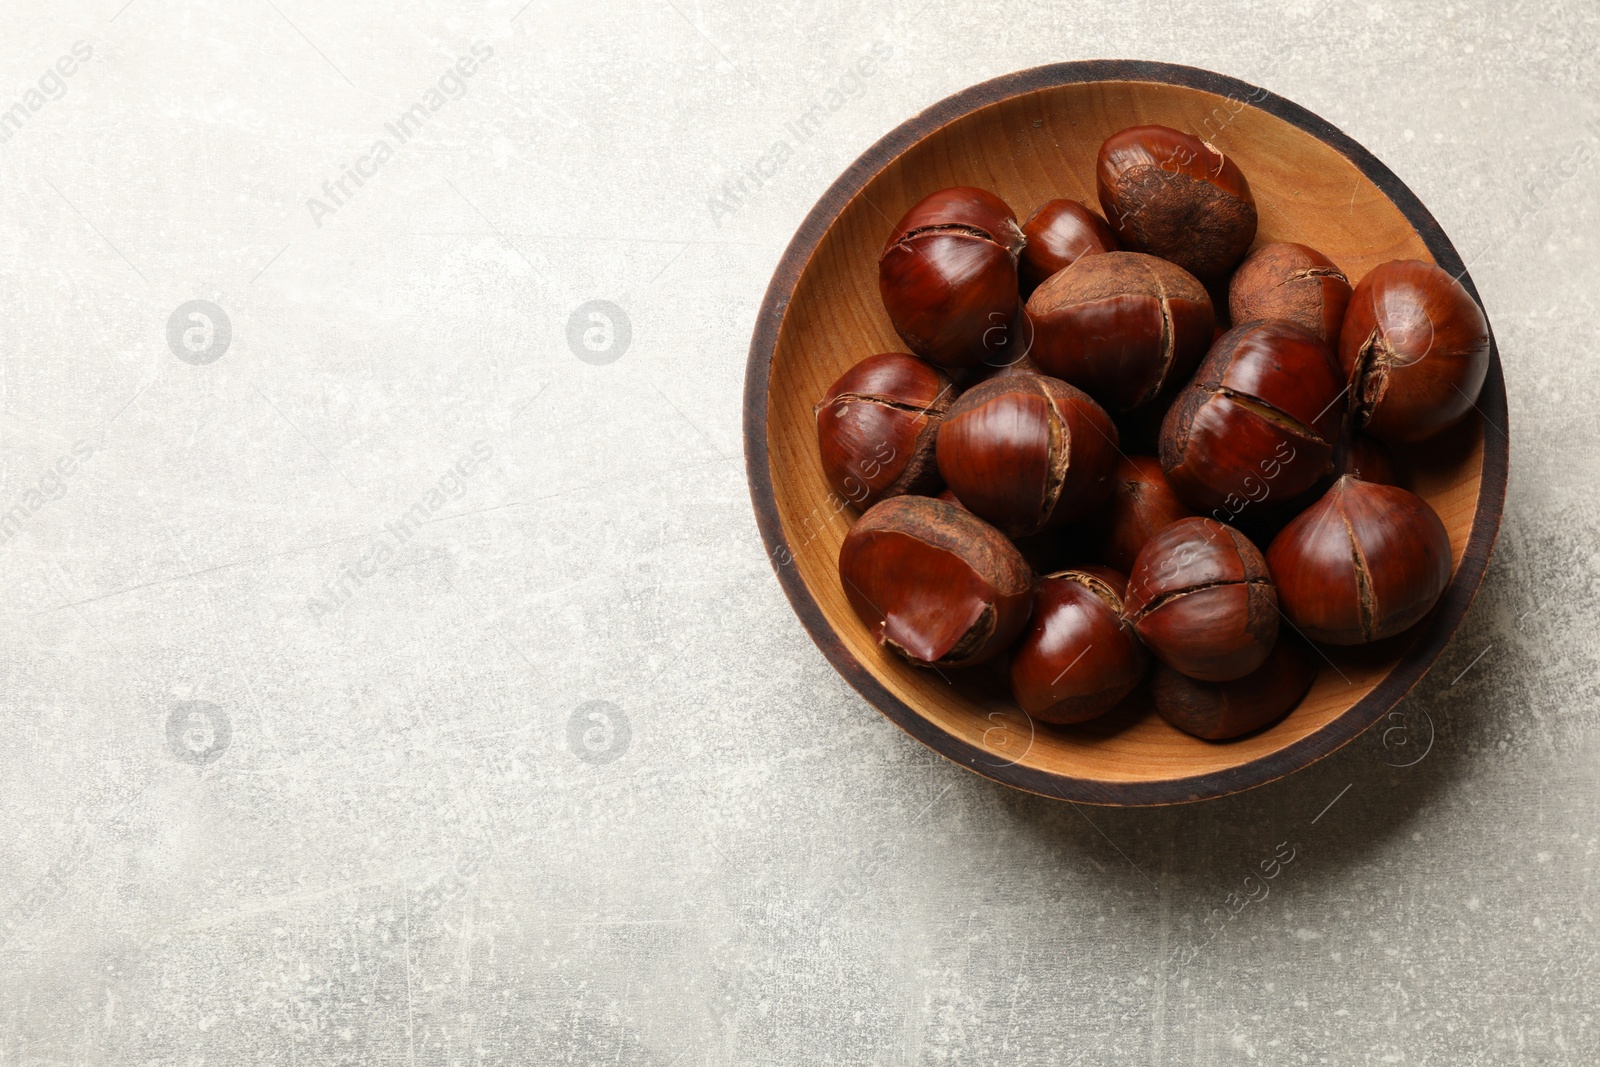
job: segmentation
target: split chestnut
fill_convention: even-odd
[[[982,663],[1000,654],[1016,640],[1027,623],[1033,604],[1033,573],[1019,552],[999,531],[958,506],[931,497],[898,496],[873,506],[854,524],[841,545],[839,563],[842,588],[852,608],[878,642],[917,665],[959,667]]]
[[[944,367],[971,367],[1005,347],[1020,309],[1017,263],[1025,241],[1012,211],[998,196],[979,188],[955,187],[932,193],[910,208],[891,234],[879,260],[880,294],[894,328],[914,353]]]
[[[1206,517],[1183,518],[1155,535],[1140,552],[1129,579],[1123,612],[1147,647],[1167,666],[1201,681],[1227,681],[1243,677],[1262,666],[1278,634],[1278,599],[1267,565],[1259,550],[1238,530]]]
[[[1331,346],[1338,345],[1341,325],[1353,290],[1347,278],[1334,262],[1319,251],[1297,243],[1275,242],[1258,248],[1247,257],[1234,274],[1228,287],[1228,310],[1232,323],[1241,324],[1263,320],[1286,320],[1300,326]]]
[[[1112,489],[1111,476],[1118,449],[1118,433],[1108,414],[1084,392],[1054,378],[1033,374],[1017,374],[991,378],[967,390],[949,409],[938,431],[936,454],[940,475],[963,505],[1013,538],[1024,537],[1083,518],[1104,503]]]
[[[1110,567],[1124,573],[1130,572],[1140,550],[1160,530],[1192,513],[1174,494],[1156,458],[1146,456],[1120,457],[1112,478],[1113,487],[1110,499],[1103,509],[1084,524],[1084,539],[1095,558],[1101,559]]]
[[[1317,338],[1289,322],[1277,321],[1239,325],[1217,340],[1192,380],[1167,412],[1160,436],[1160,459],[1175,492],[1190,506],[1229,521],[1251,504],[1268,500],[1285,501],[1304,491],[1329,469],[1343,411],[1343,388],[1329,348]]]
[[[1031,716],[1047,723],[1066,724],[1081,722],[1104,714],[1129,694],[1142,679],[1149,659],[1131,626],[1121,615],[1126,578],[1109,568],[1091,567],[1048,575],[1037,583],[1033,618],[1009,665],[1013,695],[1019,706]]]
[[[1035,331],[1030,357],[1043,371],[1080,387],[1114,410],[1125,411],[1154,400],[1169,383],[1176,385],[1188,377],[1205,352],[1213,334],[1214,310],[1208,293],[1196,278],[1163,259],[1133,252],[1110,252],[1082,258],[1048,279],[1031,296],[1025,309]]]
[[[1266,562],[1277,583],[1285,616],[1310,639],[1338,645],[1361,644],[1397,635],[1424,618],[1449,583],[1452,563],[1450,541],[1441,520],[1428,502],[1404,489],[1362,481],[1349,475],[1340,478],[1321,500],[1292,521],[1270,544]]]
[[[1460,282],[1434,264],[1407,260],[1386,262],[1370,271],[1356,287],[1343,323],[1339,345],[1339,359],[1351,386],[1353,423],[1371,435],[1394,445],[1422,441],[1454,425],[1472,409],[1487,375],[1491,349],[1489,328],[1482,310]]]
[[[950,377],[926,362],[901,353],[883,353],[861,360],[832,384],[814,409],[823,471],[834,490],[860,509],[889,496],[936,493],[940,485],[934,454],[937,427],[956,394]]]

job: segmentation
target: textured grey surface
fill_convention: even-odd
[[[1112,4],[759,4],[242,0],[9,0],[0,12],[0,104],[26,119],[0,143],[0,506],[5,512],[0,682],[0,1064],[580,1064],[1592,1064],[1600,1059],[1596,666],[1600,132],[1600,10],[1594,2]],[[1504,353],[1514,436],[1512,485],[1498,551],[1475,609],[1384,745],[1374,735],[1292,779],[1217,803],[1154,811],[1078,809],[1013,793],[941,761],[893,729],[836,677],[788,609],[753,528],[741,459],[740,390],[753,316],[784,242],[829,181],[873,141],[913,112],[977,80],[1044,62],[1109,55],[1189,62],[1261,83],[1336,122],[1410,183],[1470,261]],[[189,300],[213,301],[232,325],[226,352],[199,320],[168,321]],[[1271,893],[1241,907],[1244,876],[1266,862]],[[403,143],[385,126],[421,102],[426,123]],[[444,78],[475,45],[492,51],[468,78]],[[827,117],[809,138],[788,124],[820,103]],[[874,75],[851,83],[845,70],[878,49]],[[611,335],[580,306],[613,301]],[[361,160],[364,184],[323,191]]]

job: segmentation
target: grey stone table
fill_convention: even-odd
[[[423,2],[11,0],[0,13],[0,578],[5,590],[0,682],[0,1064],[1592,1064],[1599,1060],[1597,643],[1600,257],[1600,10],[1594,2],[988,3]],[[1078,808],[1013,793],[936,758],[891,727],[833,673],[787,608],[755,532],[742,466],[739,395],[752,320],[774,263],[805,210],[857,153],[910,114],[974,81],[1045,62],[1112,55],[1186,62],[1261,83],[1325,116],[1370,148],[1420,194],[1468,259],[1498,332],[1510,394],[1514,472],[1499,549],[1476,607],[1438,666],[1404,707],[1406,748],[1370,737],[1289,780],[1217,803],[1144,812]],[[1243,875],[1277,858],[1269,896],[1240,906]]]

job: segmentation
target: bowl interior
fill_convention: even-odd
[[[1229,744],[1207,744],[1169,727],[1146,703],[1132,702],[1122,714],[1077,728],[1036,727],[1012,705],[998,671],[937,671],[914,668],[878,647],[847,604],[836,572],[839,546],[857,513],[836,498],[821,473],[812,407],[833,379],[853,363],[876,351],[905,351],[880,304],[876,260],[892,225],[914,201],[943,186],[972,185],[995,191],[1025,220],[1043,201],[1064,196],[1098,207],[1093,176],[1097,148],[1110,133],[1135,124],[1158,123],[1197,133],[1236,160],[1252,186],[1260,216],[1258,243],[1293,240],[1326,252],[1355,282],[1378,263],[1397,258],[1434,259],[1423,239],[1384,192],[1345,156],[1303,128],[1258,107],[1186,85],[1116,80],[1060,85],[1004,99],[950,121],[902,152],[847,203],[806,262],[778,330],[768,385],[766,435],[774,502],[796,571],[841,645],[890,696],[934,728],[932,732],[905,726],[937,747],[940,732],[972,746],[963,761],[986,774],[1017,767],[1090,785],[1163,781],[1213,775],[1262,760],[1327,726],[1377,686],[1407,655],[1408,638],[1357,650],[1329,651],[1312,692],[1289,717],[1265,731]],[[1448,529],[1458,568],[1472,531],[1484,461],[1484,423],[1476,414],[1454,432],[1405,453],[1415,490],[1432,504]]]

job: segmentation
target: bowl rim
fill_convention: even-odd
[[[778,262],[760,307],[749,351],[743,402],[746,470],[759,530],[782,588],[809,635],[837,671],[881,713],[925,746],[985,777],[1017,789],[1062,800],[1112,806],[1164,805],[1217,798],[1266,784],[1312,764],[1349,743],[1384,716],[1432,667],[1475,598],[1493,551],[1503,509],[1509,462],[1508,412],[1503,373],[1491,326],[1491,364],[1476,407],[1495,433],[1485,432],[1478,502],[1461,562],[1434,612],[1401,661],[1364,697],[1319,729],[1279,750],[1231,768],[1175,778],[1121,782],[1084,779],[1014,764],[994,765],[991,753],[946,732],[889,691],[846,647],[799,574],[778,513],[767,442],[768,398],[772,362],[792,295],[823,237],[857,193],[904,152],[939,129],[974,112],[1012,98],[1068,85],[1102,81],[1151,82],[1185,87],[1243,100],[1311,134],[1345,157],[1393,202],[1442,268],[1458,278],[1481,308],[1482,301],[1456,250],[1428,209],[1390,169],[1348,135],[1298,104],[1239,79],[1199,68],[1146,60],[1083,60],[1035,67],[987,80],[940,100],[896,127],[863,152],[828,188],[806,216]]]

